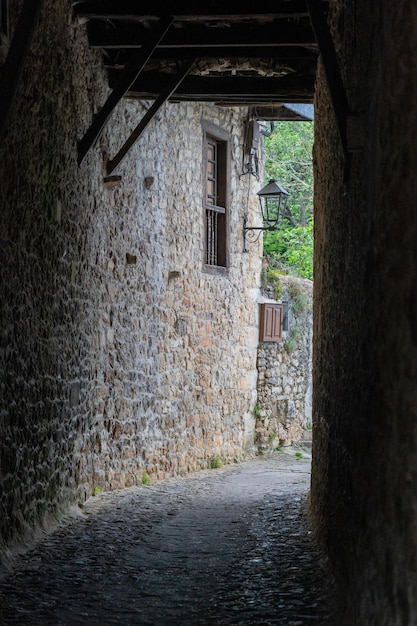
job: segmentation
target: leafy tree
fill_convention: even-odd
[[[264,233],[264,253],[268,260],[295,274],[309,279],[313,279],[313,181],[312,150],[314,134],[313,122],[297,122],[283,121],[275,123],[274,132],[265,141],[266,165],[266,176],[265,183],[274,178],[289,192],[288,206],[289,210],[283,223],[278,231]]]

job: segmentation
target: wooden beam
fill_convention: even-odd
[[[214,100],[216,106],[221,107],[227,107],[227,108],[248,106],[251,107],[262,107],[271,104],[271,100],[265,99],[264,100],[252,98],[250,99],[246,98],[246,99],[240,98],[242,99],[228,100]],[[313,104],[313,97],[307,94],[303,95],[298,94],[298,95],[291,94],[291,103],[296,104]],[[276,95],[274,98],[274,103],[284,103],[284,99],[280,100]],[[285,98],[285,102],[289,102],[289,98]],[[266,120],[271,119],[276,119],[274,118],[266,118]],[[174,98],[170,101],[175,102]]]
[[[183,82],[180,89],[175,90],[175,100],[204,101],[212,101],[238,99],[247,101],[252,100],[278,102],[292,102],[291,97],[302,96],[312,99],[314,93],[315,73],[301,74],[291,74],[280,77],[240,76],[222,75],[218,73],[213,76],[202,76],[190,75]],[[161,92],[163,84],[163,76],[155,72],[147,72],[138,81],[133,84],[126,96],[142,99],[153,99]]]
[[[200,56],[207,56],[210,49],[214,52],[216,48],[251,47],[282,47],[294,46],[298,48],[305,46],[312,48],[317,48],[316,39],[312,30],[310,20],[302,20],[295,22],[276,23],[257,25],[244,23],[228,28],[212,28],[199,24],[190,26],[186,28],[173,28],[158,46],[158,50],[166,50],[167,54],[172,48],[176,51],[189,47],[202,49]],[[93,22],[88,25],[89,42],[92,48],[141,48],[146,30],[138,24],[121,23],[117,25],[99,22]],[[250,56],[250,50],[246,53]]]
[[[343,148],[346,154],[347,148],[346,125],[347,118],[349,114],[349,106],[340,70],[336,51],[321,0],[306,0],[310,14],[312,25],[317,41],[326,75],[340,137]]]
[[[172,18],[168,18],[162,19],[147,42],[129,62],[103,107],[94,119],[91,125],[79,143],[78,148],[78,164],[81,164],[91,147],[95,144],[102,132],[113,110],[123,97],[137,78],[148,61],[156,47],[172,24]]]
[[[135,19],[139,17],[145,20],[149,20],[165,13],[169,10],[172,12],[174,19],[184,21],[204,20],[235,19],[239,20],[249,18],[265,20],[274,17],[301,17],[309,14],[304,0],[262,0],[257,2],[256,8],[250,4],[245,7],[241,1],[225,2],[221,0],[212,0],[196,7],[198,3],[187,0],[176,0],[171,9],[167,9],[167,3],[155,0],[143,0],[139,3],[135,0],[87,0],[78,0],[73,3],[75,14],[89,18],[122,19]]]
[[[174,75],[144,116],[133,132],[114,158],[107,163],[107,175],[110,175],[126,156],[128,152],[144,131],[156,113],[160,108],[170,97],[183,80],[193,65],[193,60],[189,60],[183,64],[178,73]]]
[[[282,78],[286,75],[293,76],[300,76],[302,81],[304,76],[315,75],[317,62],[315,58],[311,59],[294,60],[266,57],[250,58],[253,68],[251,73],[248,66],[246,73],[247,78],[263,78],[262,73],[262,69],[269,78]],[[210,70],[211,76],[207,76],[207,80],[213,78],[215,74],[219,77],[229,76],[233,82],[238,77],[245,77],[245,71],[240,70],[239,57],[233,63],[234,55],[229,57],[203,58],[198,58],[196,62],[196,67],[200,76],[204,77],[206,70]],[[117,61],[105,61],[104,65],[108,72],[110,77],[110,85],[114,84],[122,70]],[[137,83],[140,92],[140,80],[143,76],[143,87],[142,91],[147,91],[149,85],[155,76],[155,71],[148,71],[142,73]],[[189,58],[194,58],[187,53],[179,57],[166,60],[165,68],[175,67],[176,59],[180,59],[183,61]],[[229,74],[220,68],[222,61],[229,64]],[[232,76],[232,69],[234,69],[236,75]],[[161,72],[162,77],[165,72]],[[186,81],[192,80],[191,77]],[[149,74],[149,83],[147,78]]]
[[[21,9],[15,31],[5,63],[0,76],[0,141],[5,131],[12,107],[19,87],[26,58],[33,36],[37,20],[42,4],[42,0],[25,0]]]
[[[164,50],[160,48],[156,49],[152,56],[152,60],[172,62],[179,58],[183,59],[187,58],[204,59],[245,59],[264,60],[269,59],[273,62],[287,66],[297,66],[301,64],[312,65],[316,65],[318,55],[318,51],[313,50],[301,47],[251,47],[241,46],[243,47],[217,48],[213,51],[213,56],[202,55],[202,53],[209,52],[196,47],[191,47],[176,49]],[[104,59],[104,64],[106,68],[122,71],[127,63],[131,53],[127,50],[105,50]]]

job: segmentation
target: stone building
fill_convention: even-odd
[[[72,503],[84,501],[96,488],[110,489],[142,483],[144,473],[154,479],[207,467],[214,456],[232,462],[254,453],[254,406],[256,399],[256,362],[261,243],[251,244],[249,253],[243,253],[242,226],[245,212],[253,225],[259,225],[257,191],[261,184],[252,174],[241,171],[248,107],[219,107],[212,103],[170,103],[160,110],[117,171],[117,176],[106,176],[106,162],[118,149],[152,103],[125,100],[117,107],[103,134],[79,167],[76,145],[109,93],[108,80],[99,54],[89,49],[85,28],[73,16],[67,2],[46,2],[37,24],[16,99],[2,140],[0,157],[2,342],[1,347],[1,537],[8,542]],[[217,201],[211,197],[215,183],[220,188]],[[222,214],[211,210],[216,203],[225,208]],[[12,27],[18,14],[11,10]]]

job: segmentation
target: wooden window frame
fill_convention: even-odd
[[[228,273],[229,263],[229,217],[230,195],[230,133],[208,121],[202,120],[203,138],[203,166],[202,170],[203,186],[204,251],[203,268],[206,272],[218,274]],[[214,172],[210,171],[210,163],[213,163]],[[209,160],[209,151],[215,155]],[[210,146],[214,148],[211,152]]]

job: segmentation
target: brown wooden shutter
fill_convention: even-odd
[[[209,205],[218,205],[217,190],[218,178],[217,165],[217,143],[214,141],[208,140],[207,145],[207,158],[206,171],[207,175],[206,186],[206,203]]]
[[[282,337],[282,330],[283,308],[282,304],[268,303],[260,304],[260,331],[259,340],[262,342],[278,342]]]

